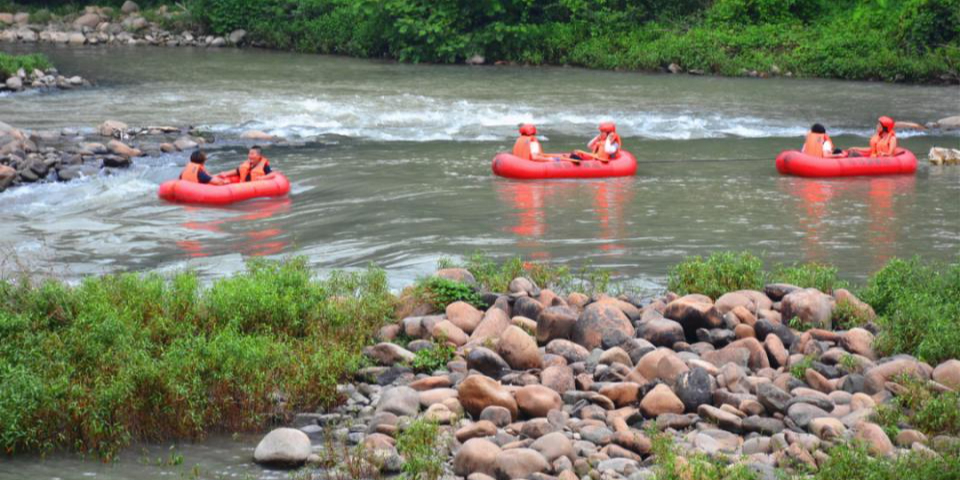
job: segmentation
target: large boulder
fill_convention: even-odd
[[[943,118],[937,121],[937,125],[940,129],[947,130],[960,130],[960,115],[954,116]]]
[[[497,379],[509,371],[510,367],[502,357],[495,352],[484,347],[474,347],[467,353],[466,360],[468,369],[475,370],[488,376]]]
[[[876,316],[875,312],[870,305],[862,301],[848,290],[842,288],[834,290],[833,295],[838,304],[845,303],[852,307],[864,321],[873,321]]]
[[[468,270],[461,268],[447,268],[445,269],[441,269],[435,272],[434,276],[463,283],[472,286],[477,286],[478,284],[474,276]]]
[[[528,478],[533,474],[546,471],[550,466],[545,457],[535,450],[528,448],[516,448],[502,451],[496,456],[495,465],[496,478],[499,480],[506,480]]]
[[[405,386],[398,386],[385,390],[382,394],[377,407],[377,412],[388,412],[398,416],[414,416],[419,412],[420,406],[420,395],[417,391]]]
[[[14,182],[17,177],[17,172],[15,169],[5,165],[0,165],[0,192],[1,192],[10,186]]]
[[[796,318],[805,326],[829,330],[833,327],[831,318],[835,304],[834,298],[821,292],[816,289],[808,288],[801,290],[795,291],[783,297],[781,301],[781,313],[785,323],[789,323],[791,319]]]
[[[878,359],[873,349],[874,335],[865,329],[859,328],[853,328],[842,335],[840,339],[840,346],[852,353],[860,355],[872,360]]]
[[[675,344],[686,340],[684,330],[681,324],[676,321],[665,319],[655,319],[642,322],[637,326],[637,333],[638,337],[642,338],[659,347],[671,347]]]
[[[683,328],[687,340],[693,342],[697,341],[696,330],[702,328],[708,329],[720,328],[723,324],[722,316],[714,305],[695,296],[685,296],[670,302],[666,307],[663,313],[665,318],[678,322]]]
[[[479,438],[473,438],[464,443],[454,457],[453,462],[453,469],[455,475],[463,477],[476,473],[481,473],[487,475],[495,475],[495,463],[497,456],[501,453],[501,449],[495,444],[487,440]]]
[[[227,39],[230,43],[234,45],[238,45],[242,43],[247,34],[246,30],[238,29],[230,33]]]
[[[679,399],[683,402],[686,412],[696,412],[700,405],[707,405],[711,404],[713,397],[713,393],[716,387],[716,381],[704,368],[696,367],[680,375],[674,387],[674,390]]]
[[[482,312],[470,304],[462,301],[458,301],[450,304],[446,307],[445,312],[448,320],[467,334],[471,334],[481,322],[483,318],[483,312]]]
[[[397,363],[410,362],[415,358],[415,354],[393,343],[384,342],[373,346],[365,348],[363,352],[366,356],[374,360],[382,365],[390,366]]]
[[[562,394],[567,391],[575,389],[575,382],[573,372],[570,367],[563,365],[555,365],[545,368],[540,375],[540,380],[541,384],[556,391],[557,393]]]
[[[867,447],[868,451],[875,455],[888,455],[894,451],[894,447],[891,441],[887,435],[879,425],[873,423],[861,421],[854,428],[854,438],[864,443]]]
[[[960,360],[952,359],[944,362],[937,366],[933,371],[932,376],[933,380],[939,383],[960,392]]]
[[[288,467],[302,465],[311,453],[311,442],[307,434],[300,430],[291,428],[279,428],[270,432],[260,441],[255,450],[254,455],[255,462],[262,464]]]
[[[138,157],[142,156],[143,154],[141,150],[131,147],[118,140],[112,140],[107,144],[107,148],[113,153],[127,158]]]
[[[461,405],[470,416],[477,417],[487,407],[493,405],[503,407],[510,411],[512,417],[516,418],[518,414],[518,407],[513,395],[496,381],[482,375],[471,375],[462,381],[457,388]]]
[[[669,387],[663,384],[659,384],[645,396],[640,403],[640,410],[647,418],[654,418],[662,414],[670,413],[677,414],[682,414],[685,408],[683,402],[673,393]]]
[[[521,297],[516,299],[512,309],[513,315],[525,317],[536,321],[545,307],[536,299],[529,297]]]
[[[114,137],[119,137],[129,129],[128,125],[123,122],[112,120],[107,120],[98,127],[98,131],[101,136]]]
[[[494,339],[499,338],[501,333],[511,325],[510,319],[504,311],[498,308],[491,308],[486,311],[483,318],[471,334],[470,339],[471,342],[481,342],[487,339]]]
[[[540,453],[547,461],[551,463],[562,457],[566,457],[572,461],[576,459],[572,442],[561,432],[553,432],[540,437],[531,444],[530,448]]]
[[[121,12],[124,14],[129,14],[134,13],[139,11],[140,9],[137,3],[136,3],[131,0],[126,0],[121,7]]]
[[[555,339],[569,339],[574,326],[577,322],[578,316],[574,310],[565,306],[551,306],[540,312],[537,322],[536,336],[539,343],[546,344]]]
[[[628,339],[634,337],[635,333],[634,326],[620,308],[610,303],[595,303],[587,306],[573,327],[570,339],[588,349],[601,348],[605,349],[620,345]]]
[[[464,331],[448,320],[443,320],[434,324],[433,324],[429,330],[431,335],[434,339],[449,342],[459,347],[467,343],[469,338]]]
[[[536,341],[529,335],[517,326],[511,326],[502,332],[498,346],[498,351],[503,358],[513,369],[522,370],[540,368],[542,363]]]
[[[555,391],[542,385],[529,385],[521,388],[515,393],[515,397],[519,410],[526,416],[530,418],[546,417],[548,412],[552,410],[558,410],[562,408],[563,402],[559,394]]]
[[[95,13],[87,13],[74,20],[73,25],[76,28],[80,29],[84,27],[90,28],[92,29],[97,27],[101,20],[100,16]]]
[[[548,343],[545,349],[546,353],[563,357],[569,364],[585,361],[590,353],[587,349],[571,341],[562,339],[555,339]]]

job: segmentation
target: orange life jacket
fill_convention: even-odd
[[[247,181],[247,175],[250,174],[250,181],[256,181],[265,176],[266,174],[264,168],[270,164],[267,158],[263,157],[259,164],[251,170],[251,165],[249,160],[245,161],[238,169],[239,177],[239,181],[243,182]]]
[[[192,162],[188,162],[184,169],[180,175],[180,180],[196,183],[200,183],[199,176],[200,172],[206,173],[205,167],[201,164]]]
[[[873,136],[870,141],[870,157],[879,157],[894,156],[897,143],[895,134],[891,131],[886,135],[882,136],[878,133]]]
[[[535,136],[527,136],[525,135],[518,138],[513,148],[513,155],[526,160],[533,160],[534,153],[531,145],[536,144],[539,148],[539,142]],[[537,153],[542,153],[542,149],[537,148]]]
[[[802,151],[804,154],[820,158],[824,157],[823,147],[824,143],[831,140],[827,134],[822,134],[810,132],[808,134]]]
[[[604,161],[610,160],[611,158],[616,157],[622,147],[621,139],[617,133],[613,132],[614,133],[601,133],[590,146],[593,154],[598,159]],[[613,154],[613,157],[606,152],[605,145],[609,135],[611,142],[616,144],[618,148],[617,152]]]

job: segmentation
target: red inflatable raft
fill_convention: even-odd
[[[276,197],[286,195],[290,189],[290,184],[287,177],[275,171],[258,181],[239,183],[236,176],[225,178],[232,183],[220,186],[175,180],[165,182],[160,186],[158,194],[161,199],[173,202],[215,205],[224,205],[260,197]]]
[[[555,161],[536,161],[526,160],[505,152],[497,154],[494,158],[492,164],[492,172],[498,176],[519,179],[591,178],[629,176],[635,175],[637,168],[637,162],[634,156],[626,151],[621,151],[617,157],[605,163],[597,160],[585,160],[578,163],[558,157]]]
[[[892,157],[854,157],[820,158],[811,156],[795,150],[782,152],[776,159],[776,168],[780,173],[805,177],[827,177],[911,174],[915,172],[917,167],[917,160],[913,153],[900,147]]]

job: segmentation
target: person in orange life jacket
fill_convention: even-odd
[[[247,182],[259,180],[261,178],[272,173],[268,159],[262,155],[262,147],[254,145],[248,152],[248,159],[236,169],[236,174],[239,178],[239,182]]]
[[[815,122],[807,136],[802,151],[805,154],[816,157],[823,158],[832,158],[843,152],[839,149],[835,149],[831,139],[827,134],[824,126]]]
[[[898,146],[898,142],[895,133],[895,122],[891,117],[883,116],[878,119],[877,128],[875,134],[870,138],[870,148],[852,148],[848,151],[851,157],[859,157],[863,156],[874,157],[886,157],[895,155]]]
[[[513,155],[523,159],[535,161],[548,161],[552,159],[551,155],[544,154],[541,145],[536,136],[537,130],[535,126],[531,124],[522,124],[519,129],[520,136],[515,143],[512,152]]]
[[[206,170],[204,165],[207,159],[206,154],[198,149],[191,154],[189,161],[181,173],[178,179],[190,182],[204,184],[220,185],[222,181],[219,177],[211,176]]]
[[[588,160],[592,159],[607,162],[617,157],[621,148],[622,142],[619,136],[616,132],[616,125],[612,122],[604,122],[598,126],[600,133],[589,142],[588,147],[592,152],[576,151],[569,157],[576,160]]]

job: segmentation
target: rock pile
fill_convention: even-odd
[[[863,318],[872,318],[873,310],[844,289],[830,294],[785,284],[768,285],[763,291],[734,291],[714,300],[702,295],[674,295],[642,300],[577,294],[560,296],[525,279],[515,279],[508,294],[483,294],[490,307],[484,311],[462,302],[450,304],[442,314],[410,317],[380,330],[381,342],[365,352],[378,365],[362,371],[364,382],[340,387],[348,402],[331,414],[306,414],[302,429],[311,436],[328,427],[349,443],[362,444],[399,464],[393,440],[411,418],[420,416],[438,421],[450,439],[452,456],[446,466],[453,475],[472,479],[561,478],[647,479],[653,477],[650,432],[655,430],[671,435],[682,452],[725,457],[748,466],[762,478],[776,479],[775,468],[791,468],[799,463],[815,469],[827,459],[827,446],[859,439],[876,455],[892,455],[907,449],[932,453],[922,432],[907,429],[892,439],[871,418],[879,404],[889,401],[898,386],[890,382],[901,375],[914,376],[943,391],[960,387],[960,361],[951,360],[935,368],[906,355],[880,359],[873,348],[873,325],[834,331],[830,316],[838,301],[854,306]],[[457,346],[457,356],[440,371],[416,374],[407,364],[415,353],[440,337]],[[472,280],[468,271],[458,271],[457,277]]]
[[[23,131],[0,121],[0,192],[11,186],[48,180],[67,181],[84,176],[93,176],[116,169],[129,167],[136,157],[158,156],[162,153],[193,149],[199,144],[205,142],[204,137],[192,136],[189,129],[165,127],[130,128],[124,122],[106,121],[93,134],[85,135],[74,129],[43,131]]]
[[[0,92],[5,91],[10,91],[17,92],[32,89],[71,89],[81,87],[86,87],[92,85],[89,81],[79,76],[66,77],[62,75],[54,68],[49,69],[45,71],[37,70],[28,73],[21,68],[13,75],[9,77],[2,83],[0,83]]]
[[[0,13],[0,42],[23,43],[33,43],[38,42],[69,45],[146,45],[212,47],[239,46],[245,43],[247,33],[243,30],[237,30],[226,36],[200,35],[190,31],[171,32],[158,23],[149,21],[141,14],[138,6],[132,2],[126,2],[117,17],[110,7],[89,6],[75,18],[64,17],[43,25],[31,24],[29,13]],[[163,6],[155,12],[162,18],[170,20],[174,15]]]

